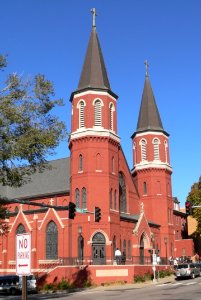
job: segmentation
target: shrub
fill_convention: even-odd
[[[71,288],[71,286],[68,280],[67,282],[63,277],[62,280],[62,281],[58,283],[57,288],[61,290],[63,290]]]
[[[144,275],[134,275],[134,282],[137,283],[141,282],[145,282],[145,278]]]
[[[44,290],[49,291],[50,290],[54,290],[55,288],[54,284],[52,283],[46,283],[44,286]]]
[[[159,272],[159,276],[160,278],[164,278],[164,277],[172,275],[173,273],[171,270],[167,269],[165,270],[160,270]]]
[[[153,274],[152,274],[149,272],[148,272],[144,274],[145,281],[152,280],[153,278]]]
[[[83,282],[83,287],[86,288],[93,286],[92,285],[91,281],[87,280]]]

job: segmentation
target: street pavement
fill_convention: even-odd
[[[134,283],[128,284],[130,283],[122,284],[108,284],[95,287],[94,287],[89,288],[94,290],[92,291],[96,291],[109,289],[113,289],[114,287],[118,289],[139,288],[139,289],[141,288],[150,287],[156,285],[163,284],[167,284],[175,281],[175,276],[173,275],[162,278],[161,278],[157,280],[153,281],[154,280],[149,280],[144,282],[138,283]]]

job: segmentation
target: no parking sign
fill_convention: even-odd
[[[16,274],[19,275],[30,275],[31,273],[31,235],[28,233],[24,234],[20,234],[16,235]]]

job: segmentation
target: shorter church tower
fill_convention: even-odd
[[[168,253],[173,253],[174,244],[173,223],[173,206],[171,182],[172,169],[170,165],[169,150],[168,138],[169,134],[164,131],[162,123],[152,89],[148,73],[148,63],[145,61],[146,69],[146,74],[140,109],[137,126],[136,130],[132,136],[133,152],[133,164],[132,175],[139,192],[140,197],[144,204],[144,207],[147,218],[153,222],[161,225],[161,239],[155,243],[161,249],[167,246],[167,240],[168,242]]]

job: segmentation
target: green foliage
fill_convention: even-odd
[[[198,182],[194,183],[191,188],[191,191],[190,191],[188,196],[187,199],[188,200],[192,202],[192,206],[196,205],[200,205],[201,207],[201,177],[200,177]],[[193,208],[193,212],[192,215],[197,221],[197,227],[196,232],[199,234],[201,234],[201,208]]]
[[[12,186],[20,186],[24,183],[26,178],[38,169],[43,171],[46,161],[46,156],[54,153],[54,149],[58,146],[59,142],[66,136],[65,124],[59,120],[52,112],[57,106],[63,104],[62,99],[53,99],[54,95],[54,89],[53,84],[42,75],[37,75],[32,79],[26,80],[20,75],[13,73],[8,76],[0,91],[0,180],[0,184]],[[7,65],[4,57],[0,55],[0,68]]]
[[[90,280],[87,280],[83,282],[83,288],[88,288],[92,286],[92,284]]]
[[[5,219],[7,216],[8,211],[6,207],[5,206],[0,204],[0,236],[3,235],[5,235],[8,231],[8,225],[5,221]]]
[[[134,282],[137,283],[145,282],[145,276],[143,275],[134,275]]]
[[[62,281],[58,283],[57,288],[61,290],[63,290],[67,289],[72,288],[71,283],[70,285],[69,281],[67,281],[63,278],[62,277]]]
[[[164,270],[160,270],[159,272],[159,276],[160,278],[164,278],[173,274],[173,271],[172,271],[168,269]]]
[[[4,68],[4,66],[5,68],[7,64],[6,57],[2,55],[0,55],[0,70]]]
[[[18,187],[29,180],[29,176],[37,170],[42,171],[47,167],[46,160],[47,155],[52,155],[61,140],[67,137],[66,129],[64,123],[59,120],[53,113],[54,109],[63,104],[62,99],[54,99],[54,85],[42,75],[37,75],[33,78],[26,79],[17,73],[9,74],[5,82],[1,82],[0,93],[0,185],[7,186]],[[0,55],[0,70],[6,67],[7,63],[5,56]],[[1,209],[0,214],[4,212]],[[0,224],[2,223],[0,219]]]
[[[46,283],[43,288],[45,289],[43,290],[49,291],[50,290],[54,290],[55,288],[54,284],[52,283]]]
[[[143,275],[135,275],[134,278],[134,282],[136,283],[140,283],[145,282],[151,280],[153,280],[153,274],[149,272],[148,272]],[[159,278],[164,278],[173,274],[173,272],[171,270],[167,269],[163,270],[160,270],[159,273]],[[158,276],[158,272],[156,272],[156,276]]]

